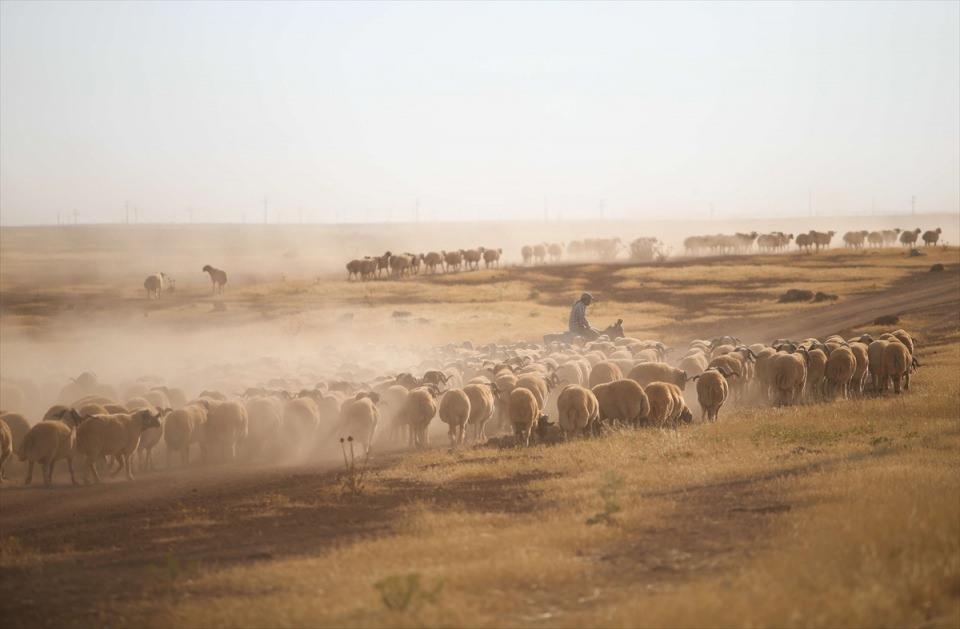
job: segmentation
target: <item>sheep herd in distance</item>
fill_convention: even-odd
[[[481,248],[433,251],[425,253],[393,253],[389,250],[383,254],[352,259],[346,265],[348,280],[399,279],[419,274],[453,273],[480,269],[481,262],[486,269],[499,267],[503,256],[503,248]],[[553,242],[522,246],[518,254],[523,265],[557,264],[563,262],[615,261],[624,251],[629,260],[640,262],[664,261],[668,255],[668,249],[657,237],[639,237],[626,245],[620,237],[612,238],[590,238],[563,243]],[[836,231],[811,231],[797,235],[776,231],[761,235],[757,232],[690,236],[683,240],[684,256],[785,252],[793,242],[801,252],[813,252],[830,248]],[[938,228],[924,232],[920,229],[903,230],[899,229],[848,231],[842,235],[843,246],[858,249],[868,246],[874,248],[894,246],[898,242],[905,247],[914,247],[920,239],[925,247],[938,244],[942,229]]]

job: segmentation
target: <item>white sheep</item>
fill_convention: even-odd
[[[189,451],[192,444],[200,444],[203,432],[203,427],[207,417],[207,409],[205,405],[199,404],[189,404],[172,412],[165,418],[163,435],[166,448],[166,462],[168,469],[171,465],[172,458],[176,453],[180,453],[182,465],[186,466],[189,462]]]
[[[369,455],[380,419],[380,413],[376,405],[381,400],[377,393],[361,392],[352,399],[344,401],[340,410],[340,439],[347,439],[352,438],[363,446],[365,453]]]
[[[614,363],[607,361],[601,361],[593,365],[589,377],[589,388],[593,389],[596,385],[623,379],[623,373],[619,367]]]
[[[894,393],[900,394],[902,389],[909,390],[910,378],[910,372],[913,365],[913,360],[908,348],[901,342],[890,342],[884,347],[882,360],[880,393],[886,393],[888,383],[892,381]]]
[[[400,411],[399,420],[405,425],[409,427],[409,446],[421,448],[428,446],[429,441],[427,431],[430,423],[437,412],[437,406],[436,397],[438,393],[435,387],[430,386],[426,387],[419,387],[409,392]]]
[[[473,427],[473,443],[478,443],[486,439],[485,427],[496,411],[496,395],[498,391],[495,384],[488,383],[482,384],[469,384],[462,389],[469,399],[470,405],[470,413],[467,424]]]
[[[201,447],[204,457],[211,460],[232,461],[236,458],[237,449],[247,437],[248,431],[248,418],[245,407],[238,402],[233,401],[208,403],[207,418],[202,427]]]
[[[117,460],[118,466],[114,474],[123,469],[126,473],[128,480],[133,480],[130,458],[138,446],[141,434],[147,428],[160,426],[160,411],[155,413],[147,408],[124,414],[97,415],[84,419],[77,429],[76,449],[78,453],[83,454],[85,458],[84,482],[89,482],[89,474],[92,473],[96,483],[102,481],[94,464],[102,457],[113,456]]]

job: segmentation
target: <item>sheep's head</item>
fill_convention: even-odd
[[[685,423],[693,423],[693,416],[688,407],[684,407],[679,417],[679,421]]]
[[[82,415],[74,408],[65,408],[55,415],[58,419],[68,425],[75,427],[79,426],[82,422],[88,418],[88,416]]]
[[[138,419],[143,430],[150,428],[158,428],[162,426],[160,420],[163,415],[163,411],[159,410],[155,413],[148,409],[144,409],[133,413]]]
[[[95,372],[83,372],[75,379],[72,381],[84,388],[94,387],[97,383],[97,378]]]
[[[202,269],[202,272],[208,272],[212,271],[212,267],[209,265],[204,265]]]

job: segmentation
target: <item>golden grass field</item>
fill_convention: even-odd
[[[74,490],[60,480],[51,491],[6,484],[0,492],[0,616],[5,626],[470,627],[959,627],[960,609],[960,249],[939,247],[912,258],[899,249],[677,260],[658,265],[580,264],[494,270],[389,282],[352,282],[330,275],[237,283],[216,299],[199,279],[158,302],[147,303],[138,284],[38,282],[29,288],[7,276],[2,294],[3,372],[47,369],[51,377],[94,366],[103,377],[117,376],[130,366],[92,351],[94,340],[122,347],[143,343],[155,364],[137,353],[137,368],[162,370],[171,361],[162,347],[185,337],[196,361],[206,342],[233,352],[326,351],[357,343],[392,344],[533,340],[564,328],[570,303],[586,288],[601,298],[590,314],[595,326],[623,317],[627,334],[684,347],[689,338],[734,333],[748,341],[886,329],[870,324],[878,315],[895,314],[919,338],[921,366],[907,395],[775,408],[746,404],[723,407],[719,422],[665,430],[621,430],[598,438],[527,449],[437,446],[422,452],[376,452],[359,496],[345,491],[335,461],[297,465],[236,465],[145,473],[136,480]],[[779,304],[775,298],[789,288],[810,288],[839,296],[826,304]],[[946,265],[944,273],[927,272],[934,262]]]

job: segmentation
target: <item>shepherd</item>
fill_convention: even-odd
[[[585,291],[573,305],[569,317],[569,331],[572,335],[581,337],[587,340],[595,340],[601,335],[600,331],[590,326],[586,316],[586,309],[595,301],[591,293]]]

